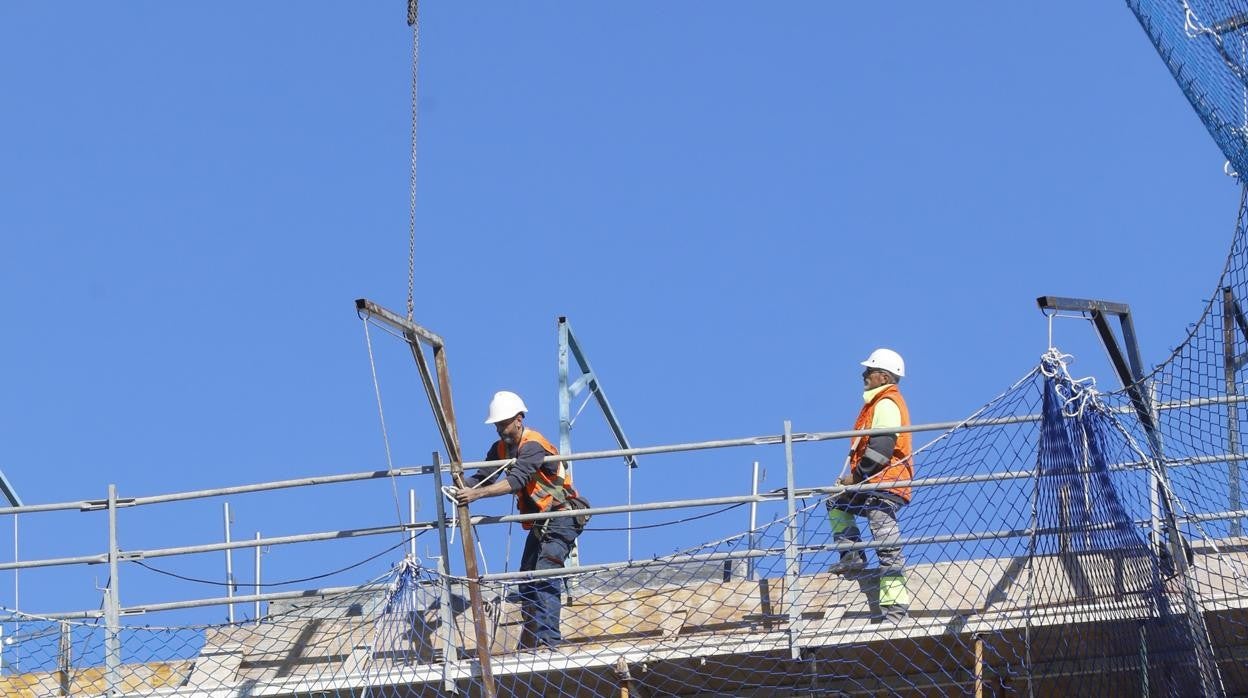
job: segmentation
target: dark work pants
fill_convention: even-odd
[[[524,625],[531,632],[535,645],[553,647],[563,643],[560,626],[562,578],[543,578],[519,585]],[[545,570],[564,567],[566,559],[577,536],[580,532],[572,517],[564,517],[535,523],[526,540],[519,571]]]

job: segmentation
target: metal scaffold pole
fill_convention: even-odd
[[[258,596],[262,591],[262,557],[261,534],[258,530],[255,534],[254,563],[254,593]],[[253,614],[254,612],[254,624],[259,625],[261,621],[262,607],[262,602],[258,597],[254,603]]]
[[[1237,376],[1242,357],[1237,356],[1235,349],[1235,331],[1237,321],[1242,322],[1243,316],[1229,286],[1223,288],[1223,317],[1224,369],[1225,392],[1227,397],[1232,399],[1227,405],[1227,452],[1233,456],[1238,454],[1240,445],[1238,406],[1233,400],[1237,395]],[[1229,509],[1233,511],[1241,509],[1240,463],[1236,460],[1227,460],[1228,476]],[[1242,521],[1237,518],[1230,521],[1230,532],[1232,536],[1242,536]]]
[[[757,523],[758,501],[751,501],[749,509],[749,551],[757,549],[758,542]],[[756,498],[759,493],[760,476],[759,461],[753,461],[751,496]],[[747,568],[746,579],[755,580],[757,562],[752,557],[747,560]]]
[[[434,452],[432,456],[434,481],[434,497],[436,505],[437,525],[439,543],[438,572],[440,576],[439,590],[440,594],[439,611],[443,648],[443,689],[454,694],[458,692],[455,682],[450,678],[453,665],[459,660],[458,651],[455,641],[455,624],[452,603],[452,581],[449,575],[449,547],[446,523],[446,512],[442,494],[443,480],[440,457],[440,453]]]
[[[108,554],[109,578],[105,601],[105,653],[106,679],[109,695],[117,695],[120,685],[120,668],[121,664],[119,567],[118,563],[119,553],[117,534],[117,492],[115,484],[109,484],[107,504],[109,550]]]
[[[417,503],[415,489],[409,489],[409,519],[410,529],[408,537],[408,553],[412,562],[418,559],[416,540],[417,510]]]
[[[792,446],[792,424],[787,419],[784,423],[784,443],[786,466],[786,508],[787,514],[785,530],[785,610],[788,617],[788,627],[790,654],[792,659],[800,659],[801,649],[797,640],[799,615],[797,607],[799,602],[800,590],[798,584],[798,577],[800,573],[800,561],[798,555],[798,542],[797,519],[795,496],[795,476]]]
[[[571,432],[576,416],[571,413],[571,400],[586,389],[590,390],[590,396],[586,398],[586,405],[591,396],[596,401],[618,445],[625,450],[632,448],[609,401],[597,375],[593,370],[566,317],[560,316],[558,320],[558,382],[559,446],[560,454],[572,454]],[[638,465],[634,455],[624,455],[626,470],[626,502],[632,505],[632,472]],[[632,561],[632,515],[630,511],[626,516],[626,558]],[[579,566],[579,547],[575,544],[569,559],[571,566]],[[570,381],[571,359],[575,361],[580,374],[574,381]]]
[[[72,655],[73,649],[72,626],[68,623],[63,621],[58,624],[59,631],[57,661],[58,685],[61,695],[66,696],[70,695],[72,682]]]
[[[225,552],[225,570],[226,592],[227,597],[232,599],[235,593],[232,557],[232,548],[226,547]],[[223,502],[223,511],[224,542],[227,546],[232,542],[231,533],[231,511],[229,502]],[[230,624],[235,623],[235,611],[234,604],[227,604],[227,617]]]

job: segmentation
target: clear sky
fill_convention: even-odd
[[[446,338],[465,453],[480,458],[494,435],[481,421],[492,392],[512,388],[528,400],[531,426],[556,437],[556,317],[568,315],[635,445],[780,433],[785,418],[800,432],[849,428],[860,404],[859,362],[877,345],[898,349],[909,364],[904,387],[916,423],[960,419],[999,393],[1038,362],[1049,333],[1033,299],[1049,293],[1130,302],[1147,362],[1162,361],[1212,291],[1234,228],[1238,191],[1219,154],[1124,3],[892,3],[886,8],[831,2],[424,3],[422,8],[416,281],[416,319]],[[7,2],[0,6],[0,295],[6,326],[0,352],[0,465],[28,503],[103,498],[110,482],[126,497],[387,466],[357,296],[403,311],[407,290],[411,40],[402,2],[394,2],[130,3]],[[233,498],[236,538],[394,523],[394,489],[386,481],[341,490]],[[753,457],[768,466],[767,488],[784,484],[780,451],[644,459],[634,479],[636,501],[746,492]],[[438,444],[410,356],[395,338],[372,333],[394,463],[427,463]],[[123,549],[213,542],[221,537],[220,500],[121,512]],[[73,512],[22,517],[22,557],[55,557],[104,551],[103,514]],[[108,570],[80,567],[22,574],[22,608],[38,611],[96,608]],[[268,580],[317,575],[379,552],[397,540],[376,538],[353,547],[273,548],[264,561]],[[634,553],[646,556],[743,530],[741,510],[694,525],[637,534]],[[1116,386],[1087,325],[1058,321],[1054,340],[1080,357],[1074,369]],[[127,566],[122,601],[136,603],[214,594]],[[624,501],[623,466],[613,460],[577,469],[583,492],[598,506]],[[842,444],[798,451],[798,484],[827,484],[840,468]],[[221,579],[220,554],[151,563],[186,575]],[[578,451],[612,445],[591,406],[573,438]],[[586,534],[586,560],[620,559],[622,534]],[[397,552],[323,583],[348,585],[383,571]],[[421,519],[433,516],[429,481],[397,482],[404,515],[408,486],[420,491]],[[486,540],[491,571],[502,569],[504,539]],[[11,606],[12,575],[2,573],[0,600]],[[250,553],[238,553],[239,576],[251,577]],[[476,508],[506,514],[502,498]],[[511,535],[513,570],[521,537]]]

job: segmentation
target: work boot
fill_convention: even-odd
[[[875,618],[875,622],[890,623],[895,625],[900,623],[908,618],[908,610],[906,606],[898,605],[880,606],[880,615]]]
[[[862,572],[866,567],[866,561],[865,556],[860,553],[850,553],[842,556],[839,561],[829,566],[828,572],[841,575],[852,575]]]

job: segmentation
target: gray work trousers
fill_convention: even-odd
[[[897,511],[901,506],[897,502],[867,493],[855,493],[829,498],[826,505],[829,512],[834,542],[861,542],[861,534],[854,517],[861,516],[867,519],[873,540],[900,540],[901,534],[897,519]],[[905,562],[900,545],[876,548],[882,575],[903,574]],[[842,558],[865,554],[864,550],[842,551]]]

